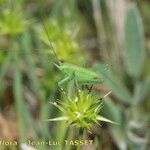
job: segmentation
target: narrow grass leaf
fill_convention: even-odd
[[[19,122],[19,124],[20,138],[21,142],[25,142],[27,139],[27,132],[26,115],[25,104],[23,99],[22,90],[22,76],[21,72],[19,68],[19,57],[18,52],[20,52],[16,50],[16,45],[14,42],[14,50],[15,48],[14,55],[15,64],[14,68],[15,70],[14,72],[13,87],[14,85],[13,89],[16,106]]]
[[[24,54],[24,57],[29,69],[30,76],[32,84],[33,90],[34,90],[37,95],[38,93],[39,98],[42,98],[42,94],[41,93],[39,81],[37,77],[35,72],[36,68],[35,64],[33,60],[32,53],[32,48],[31,43],[32,45],[31,40],[32,42],[31,38],[31,34],[30,36],[29,32],[25,32],[23,35],[22,40],[21,38],[21,43]]]

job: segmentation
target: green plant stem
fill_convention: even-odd
[[[67,136],[67,140],[72,140],[74,131],[72,128],[69,128],[69,131]],[[69,145],[65,147],[65,150],[71,150],[71,145]]]
[[[61,150],[63,149],[63,145],[64,141],[67,131],[66,123],[60,122],[62,123],[57,124],[56,137],[56,141],[60,141],[60,145],[58,149],[62,149]]]
[[[84,129],[80,128],[79,131],[79,140],[82,140],[83,138]],[[82,149],[82,145],[79,144],[77,147],[77,150],[81,150]]]

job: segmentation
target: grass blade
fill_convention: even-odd
[[[0,69],[0,83],[4,85],[6,85],[2,83],[6,80],[4,79],[7,72],[8,66],[9,66],[12,55],[11,52],[6,56],[6,57]],[[1,93],[4,88],[4,86],[1,86],[0,89],[0,95]]]
[[[15,64],[14,69],[13,90],[16,106],[19,122],[20,137],[20,141],[23,142],[25,142],[27,139],[27,129],[26,118],[25,120],[26,116],[26,111],[24,105],[25,107],[24,99],[23,101],[22,88],[22,76],[21,71],[19,67],[19,54],[18,56],[19,50],[18,52],[16,46],[17,46],[15,42],[14,44],[14,58]]]

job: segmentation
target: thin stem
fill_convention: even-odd
[[[84,130],[85,129],[81,128],[79,130],[79,141],[83,139],[83,136]],[[81,150],[82,149],[82,145],[79,144],[77,147],[77,150]]]

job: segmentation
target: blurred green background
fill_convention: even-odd
[[[82,147],[83,149],[90,150],[150,150],[150,54],[150,4],[149,0],[59,0],[0,0],[0,140],[17,140],[20,144],[17,146],[4,146],[0,145],[0,149],[4,150],[7,149],[23,149],[23,144],[29,139],[38,141],[55,140],[62,142],[66,139],[72,139],[76,131],[73,127],[67,127],[65,122],[43,122],[40,120],[51,118],[60,115],[58,110],[49,103],[61,98],[61,93],[58,89],[57,84],[63,77],[62,73],[52,64],[57,61],[49,47],[48,39],[45,33],[43,22],[44,22],[52,43],[56,50],[58,57],[61,61],[72,63],[81,66],[91,67],[96,65],[98,71],[100,63],[110,64],[110,71],[104,74],[105,84],[94,86],[94,91],[103,95],[112,89],[112,94],[104,100],[104,105],[101,113],[108,118],[121,124],[118,126],[101,123],[102,127],[93,125],[91,133],[86,133],[87,139],[94,139],[93,146]],[[59,146],[33,146],[37,149],[68,150],[76,149],[76,146],[66,146],[62,144]],[[66,84],[66,91],[69,92],[71,86]]]

